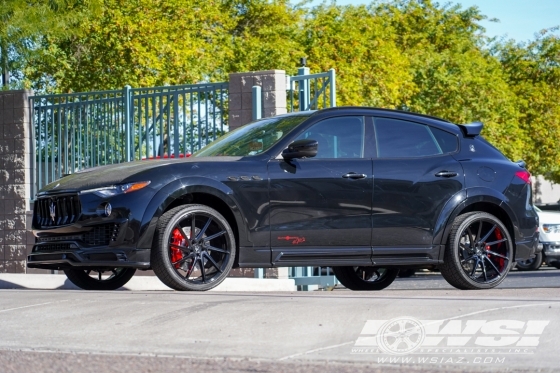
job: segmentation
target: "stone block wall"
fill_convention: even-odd
[[[269,70],[265,71],[238,73],[229,74],[229,123],[230,131],[252,121],[252,86],[260,86],[262,89],[262,117],[270,117],[276,115],[287,113],[286,74],[284,70]]]
[[[28,242],[31,246],[34,241],[30,232],[27,215],[30,208],[31,186],[31,159],[30,138],[32,134],[30,129],[29,102],[28,98],[32,93],[28,91],[8,91],[0,93],[0,273],[22,273],[26,271],[26,259]]]

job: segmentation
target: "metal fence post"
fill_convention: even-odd
[[[336,83],[335,70],[331,69],[327,72],[329,73],[330,85],[330,103],[331,107],[336,107]]]
[[[125,119],[124,123],[125,127],[125,153],[126,151],[125,159],[126,163],[131,161],[131,118],[130,112],[131,104],[131,88],[128,84],[127,86],[125,86],[123,91],[124,109],[124,115]]]
[[[299,89],[300,111],[305,111],[309,110],[310,96],[309,81],[310,80],[307,79],[299,81]],[[311,70],[307,67],[302,67],[298,69],[298,76],[309,75]]]
[[[259,86],[253,86],[252,89],[252,120],[254,121],[262,118],[262,88]]]

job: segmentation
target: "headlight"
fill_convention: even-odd
[[[151,181],[144,181],[142,182],[130,183],[110,186],[92,189],[80,191],[80,195],[81,194],[93,193],[101,197],[110,197],[115,195],[129,193],[143,188],[149,185]]]
[[[560,224],[543,224],[543,231],[546,233],[560,233]]]

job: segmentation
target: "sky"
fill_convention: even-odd
[[[486,32],[488,36],[506,37],[508,39],[514,39],[519,42],[535,39],[534,34],[545,28],[548,28],[560,25],[560,0],[452,0],[449,2],[461,4],[465,8],[472,6],[478,6],[482,14],[486,15],[489,19],[496,18],[500,20],[498,23],[486,21],[481,22],[481,25],[486,28]],[[337,5],[350,5],[368,4],[372,1],[352,0],[336,0]],[[323,0],[313,0],[312,5],[320,4]],[[445,4],[449,0],[439,0],[439,4]],[[554,34],[560,35],[558,31]]]

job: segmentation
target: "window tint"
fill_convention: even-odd
[[[306,139],[318,140],[318,154],[313,158],[362,158],[364,153],[364,130],[365,130],[363,117],[340,117],[327,119],[317,123],[311,127],[305,132],[295,140]]]
[[[433,134],[443,153],[451,153],[456,151],[458,147],[458,140],[457,136],[448,132],[432,127],[430,128]]]
[[[397,158],[418,157],[442,154],[442,151],[427,126],[416,123],[401,120],[385,118],[375,118],[374,120],[378,157],[383,158]]]

